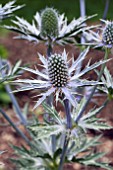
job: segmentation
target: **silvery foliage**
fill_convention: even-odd
[[[60,15],[57,11],[53,9],[56,13],[58,21],[58,35],[56,36],[44,36],[41,34],[42,30],[41,31],[42,26],[41,25],[42,16],[43,10],[40,14],[38,11],[34,17],[34,21],[33,19],[32,24],[28,22],[24,19],[19,17],[16,17],[16,20],[11,21],[16,25],[14,26],[6,26],[4,27],[10,30],[14,31],[20,34],[20,35],[15,38],[24,39],[25,39],[29,41],[33,41],[37,43],[42,42],[40,41],[46,42],[51,41],[52,43],[55,42],[61,45],[64,44],[71,43],[75,43],[75,37],[83,31],[88,30],[92,28],[95,28],[95,26],[84,26],[83,22],[84,23],[88,20],[95,16],[97,15],[95,15],[87,17],[81,17],[77,19],[74,19],[68,24],[67,18],[65,18],[64,14],[62,14]]]
[[[61,117],[60,113],[58,113],[52,105],[51,109],[46,103],[43,103],[44,110],[48,112],[51,118],[50,119],[47,117],[44,118],[45,122],[46,123],[42,123],[40,122],[35,125],[30,126],[29,129],[36,134],[35,139],[36,141],[40,139],[48,138],[52,135],[54,134],[56,135],[61,134],[70,133],[70,136],[71,140],[75,140],[77,136],[78,138],[79,136],[79,129],[82,129],[83,131],[82,133],[84,134],[89,129],[95,130],[98,131],[107,129],[111,129],[112,127],[106,124],[105,120],[101,119],[99,119],[96,117],[99,113],[104,107],[104,105],[98,108],[94,108],[88,111],[87,114],[83,115],[79,121],[78,123],[74,122],[74,121],[81,110],[86,100],[84,97],[80,102],[80,103],[77,104],[76,109],[73,109],[72,114],[71,112],[71,117],[73,121],[72,127],[70,130],[66,128],[66,123],[67,125],[66,118]]]
[[[44,170],[48,169],[49,170],[58,169],[61,153],[62,151],[65,138],[65,133],[67,133],[67,137],[71,138],[70,139],[68,148],[66,153],[66,157],[65,164],[66,162],[70,163],[73,162],[78,163],[89,166],[92,165],[96,167],[100,167],[108,170],[112,170],[112,166],[111,168],[107,163],[100,162],[99,159],[103,157],[105,153],[100,152],[94,153],[93,151],[91,155],[89,148],[94,148],[101,144],[99,141],[101,137],[102,136],[92,137],[86,137],[86,134],[84,130],[89,129],[99,130],[104,129],[108,129],[112,128],[110,126],[105,124],[101,121],[97,120],[96,116],[101,108],[98,108],[88,112],[88,114],[84,115],[80,121],[79,124],[74,124],[73,122],[73,126],[71,130],[67,130],[66,127],[66,119],[61,117],[60,113],[57,112],[54,107],[51,107],[45,103],[43,103],[43,108],[44,106],[45,111],[49,113],[50,119],[49,119],[45,117],[42,123],[39,120],[35,119],[31,126],[28,127],[34,142],[37,147],[37,149],[34,147],[29,150],[23,147],[19,148],[19,147],[12,146],[17,154],[21,155],[20,158],[15,159],[12,159],[18,166],[20,170],[31,170],[29,169],[35,170],[33,169],[40,170]],[[78,104],[76,114],[73,109],[71,116],[75,119],[84,102],[85,99]],[[54,134],[56,137],[56,145],[55,143],[54,148],[53,150],[52,142],[50,136]],[[92,123],[92,126],[90,126],[90,123]],[[81,157],[80,155],[81,152]]]
[[[10,62],[4,59],[0,59],[0,83],[2,83],[6,81],[11,81],[11,80],[16,78],[20,76],[19,75],[23,72],[19,70],[21,69],[19,68],[21,64],[21,61],[19,61],[13,66],[11,66]]]
[[[110,100],[111,99],[113,98],[113,78],[109,71],[107,67],[105,67],[103,75],[101,78],[101,80],[103,84],[104,85],[98,86],[98,88],[100,91],[105,93],[105,95],[106,93]],[[96,70],[97,74],[99,74],[98,70],[97,72]]]
[[[6,18],[11,16],[13,12],[23,7],[21,6],[16,6],[13,4],[17,1],[14,0],[14,1],[9,2],[3,6],[0,4],[0,21]]]
[[[10,62],[6,60],[4,60],[0,58],[0,83],[1,83],[7,80],[11,80],[13,78],[17,77],[16,72],[17,74],[18,67],[20,66],[21,62],[22,61],[18,61],[12,69]],[[3,6],[0,4],[0,21],[1,21],[6,18],[11,16],[13,12],[23,7],[25,5],[20,6],[16,6],[13,4],[17,1],[13,0],[15,1],[12,1],[8,3]]]
[[[41,78],[31,79],[19,79],[14,81],[13,83],[19,85],[18,89],[14,91],[14,92],[30,90],[44,90],[46,91],[40,94],[42,96],[36,103],[34,107],[34,109],[38,107],[47,97],[54,93],[55,93],[56,97],[56,104],[59,99],[59,96],[61,93],[64,94],[65,98],[67,98],[70,102],[73,107],[76,107],[77,101],[75,94],[76,94],[75,89],[79,87],[90,86],[97,85],[95,84],[100,84],[99,82],[91,80],[91,81],[81,78],[83,75],[96,68],[104,63],[105,63],[109,60],[102,61],[102,60],[91,65],[90,66],[90,62],[88,62],[84,69],[80,72],[76,72],[76,69],[80,61],[81,62],[85,58],[89,50],[89,46],[88,48],[81,52],[77,59],[75,61],[73,57],[68,61],[67,58],[68,56],[65,51],[61,54],[60,55],[65,62],[67,66],[68,70],[68,81],[66,85],[62,87],[57,87],[52,84],[54,83],[52,83],[48,73],[48,62],[46,58],[43,55],[39,54],[39,58],[42,63],[42,67],[44,68],[43,72],[38,70],[38,68],[33,69],[25,67],[21,69],[24,69],[22,70],[32,73],[38,77],[40,77]],[[54,54],[51,56],[55,55],[57,54]]]
[[[48,67],[48,61],[43,55],[39,54],[39,58],[42,63],[43,71],[39,71],[37,68],[33,69],[25,67],[20,69],[33,73],[38,77],[35,79],[19,79],[12,82],[20,87],[14,91],[37,90],[42,90],[45,92],[40,94],[42,96],[37,102],[34,108],[36,108],[43,103],[43,106],[46,112],[48,112],[49,117],[44,116],[43,122],[35,120],[33,124],[28,127],[32,138],[33,147],[29,149],[22,147],[21,148],[14,146],[13,147],[16,152],[20,157],[16,159],[14,157],[13,161],[18,165],[20,170],[49,170],[58,169],[62,152],[64,145],[65,135],[69,140],[69,144],[66,153],[66,157],[65,162],[76,162],[85,165],[91,165],[109,170],[113,169],[107,163],[103,163],[98,160],[103,157],[105,153],[91,153],[90,148],[96,147],[100,144],[99,140],[100,136],[90,139],[86,137],[86,133],[88,129],[99,130],[111,129],[112,127],[106,124],[103,119],[98,119],[96,116],[99,112],[104,106],[88,111],[87,114],[83,115],[78,122],[75,122],[77,117],[81,111],[87,99],[86,95],[79,103],[76,99],[76,95],[80,95],[75,93],[77,88],[87,86],[101,85],[102,86],[105,81],[101,83],[96,81],[89,81],[85,79],[81,79],[82,76],[88,72],[107,62],[108,60],[98,62],[91,65],[89,61],[85,68],[78,73],[76,69],[80,62],[83,61],[89,50],[89,47],[82,52],[81,52],[77,59],[71,58],[68,62],[67,55],[65,51],[61,54],[57,54],[62,57],[63,64],[67,67],[68,73],[64,74],[64,76],[68,76],[68,81],[60,87],[55,84],[51,82],[50,75]],[[74,37],[80,33],[83,32],[85,36],[90,35],[89,38],[91,42],[96,40],[97,46],[101,43],[99,35],[89,29],[95,28],[97,26],[84,27],[83,23],[88,19],[94,16],[88,17],[80,18],[76,20],[74,18],[68,26],[67,20],[64,16],[64,14],[60,15],[57,11],[55,11],[58,18],[58,35],[56,36],[52,33],[52,37],[46,36],[44,37],[41,33],[41,14],[37,12],[32,23],[32,25],[22,18],[16,17],[17,21],[12,22],[17,26],[5,26],[7,29],[15,31],[21,34],[16,38],[25,39],[38,43],[41,41],[47,42],[50,41],[53,43],[66,44],[66,43],[75,42]],[[49,106],[43,102],[52,93],[56,93],[56,103],[60,100],[59,97],[61,93],[65,96],[64,100],[68,99],[74,108],[71,111],[72,127],[69,129],[67,129],[67,119],[61,117],[60,113],[57,112],[53,106]],[[13,69],[7,69],[7,64],[2,64],[0,68],[1,76],[1,82],[4,81],[3,75],[4,73],[7,77],[5,78],[10,80],[11,76],[14,78],[15,73],[18,69],[21,63],[17,63]],[[51,138],[52,135],[55,135],[56,139],[56,143],[53,149],[53,144]],[[10,4],[12,11],[15,9],[12,9],[14,0]],[[5,15],[9,16],[11,12],[10,11],[5,13]],[[81,157],[80,153],[84,153]],[[16,9],[20,8],[20,6],[15,8]],[[54,81],[54,78],[51,79]]]

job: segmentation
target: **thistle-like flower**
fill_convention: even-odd
[[[91,30],[85,31],[83,30],[84,37],[85,37],[88,42],[92,42],[92,45],[96,45],[96,47],[103,47],[112,48],[113,44],[113,22],[106,20],[108,21],[102,20],[101,21],[105,23],[104,29],[103,27],[99,29],[98,33],[95,33],[97,32]]]
[[[81,17],[76,20],[77,19],[73,19],[70,24],[67,24],[67,18],[64,17],[64,14],[60,15],[55,9],[51,8],[45,8],[40,14],[38,11],[34,17],[35,20],[32,21],[32,24],[28,23],[25,19],[17,17],[16,16],[17,21],[11,21],[17,26],[6,26],[4,27],[8,29],[20,33],[20,35],[16,37],[22,39],[28,39],[26,40],[33,41],[39,43],[40,41],[49,42],[47,41],[55,42],[59,44],[64,44],[72,42],[75,42],[75,36],[79,34],[84,30],[87,30],[91,28],[83,25],[84,22],[89,19],[95,16],[83,17],[82,19]]]
[[[76,73],[76,71],[75,71],[79,63],[80,62],[84,59],[87,54],[89,50],[89,48],[88,48],[82,52],[79,56],[77,60],[74,61],[74,58],[73,58],[67,62],[67,55],[65,51],[61,54],[52,54],[49,58],[48,60],[43,56],[39,54],[39,58],[41,61],[43,65],[41,65],[45,68],[43,73],[42,71],[40,72],[36,67],[36,70],[28,68],[23,68],[23,70],[25,70],[35,74],[36,76],[40,76],[42,78],[40,79],[24,79],[16,80],[13,82],[19,85],[20,85],[19,89],[15,90],[15,92],[20,91],[41,89],[43,90],[47,90],[46,92],[41,94],[42,97],[38,100],[35,106],[35,108],[39,106],[46,98],[48,96],[52,94],[53,93],[55,93],[56,97],[56,102],[58,101],[60,93],[61,95],[62,93],[65,97],[65,98],[69,99],[70,103],[75,107],[77,102],[75,96],[75,89],[82,86],[88,86],[92,85],[99,84],[98,82],[94,81],[89,81],[84,79],[80,79],[81,76],[105,62],[106,61],[100,61],[90,66],[89,67],[89,62],[86,66],[80,73]],[[69,65],[69,64],[71,64],[70,68]]]
[[[2,7],[2,5],[0,5],[0,21],[8,17],[10,17],[10,16],[13,12],[14,11],[19,9],[23,6],[14,6],[15,1],[16,0],[12,1],[6,4]]]
[[[109,48],[111,48],[113,45],[113,22],[107,21],[105,21],[106,26],[105,27],[102,34],[102,43]]]

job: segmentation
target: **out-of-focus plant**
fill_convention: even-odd
[[[0,4],[0,21],[6,18],[11,16],[13,12],[23,7],[21,6],[16,6],[13,4],[17,1],[13,0],[15,1],[12,1],[8,3],[3,6]]]
[[[2,59],[7,59],[8,57],[8,50],[2,45],[0,45],[0,56],[2,56]]]
[[[0,59],[0,83],[3,83],[5,81],[9,81],[20,76],[20,71],[19,73],[20,69],[19,66],[21,65],[21,61],[19,61],[14,65],[16,66],[11,66],[10,62],[9,61],[4,59]]]
[[[13,68],[11,68],[11,64],[6,60],[4,60],[0,58],[0,84],[2,83],[3,86],[3,83],[6,83],[5,86],[4,86],[8,95],[5,96],[8,97],[4,99],[6,100],[8,98],[9,100],[8,96],[9,96],[15,108],[16,112],[20,119],[21,123],[25,124],[23,125],[27,124],[26,120],[22,113],[20,108],[15,97],[11,92],[10,84],[9,86],[6,82],[7,81],[8,81],[14,78],[18,77],[17,71],[18,73],[18,68],[21,62],[19,60]],[[11,16],[13,12],[14,11],[19,9],[23,7],[24,6],[16,6],[14,5],[15,1],[12,1],[6,4],[2,7],[2,5],[0,5],[0,21],[1,21],[6,18]],[[0,109],[1,110],[0,112],[3,113],[3,116],[8,118],[7,121],[9,118],[1,108]],[[3,47],[2,48],[2,55],[3,55],[5,51],[6,52]],[[8,55],[6,53],[4,54]],[[2,95],[2,92],[1,93]]]
[[[107,96],[109,100],[112,100],[113,98],[113,78],[109,71],[107,67],[105,67],[103,77],[102,75],[101,80],[103,84],[102,86],[98,86],[98,89],[102,92],[104,92]],[[98,72],[97,73],[98,75]]]
[[[4,104],[2,105],[6,105],[10,103],[11,103],[11,102],[10,98],[5,89],[3,84],[0,84],[0,101],[1,105]]]
[[[27,124],[26,120],[22,113],[20,108],[15,97],[11,92],[12,91],[10,85],[6,82],[10,81],[15,78],[19,77],[21,72],[18,71],[20,71],[19,67],[21,63],[21,61],[18,61],[13,68],[12,66],[11,68],[11,64],[6,60],[0,60],[0,83],[4,84],[6,86],[4,86],[8,95],[14,106],[17,114],[19,116],[21,123],[25,124],[23,125]]]
[[[96,47],[94,48],[101,47],[112,48],[113,46],[113,23],[112,21],[104,20],[101,19],[101,20],[104,24],[104,26],[102,25],[96,30],[95,31],[91,30],[84,31],[83,29],[83,33],[84,37],[85,38],[87,43],[84,43],[84,45],[89,45],[87,44],[93,45]]]

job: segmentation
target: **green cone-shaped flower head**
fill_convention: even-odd
[[[106,26],[103,32],[102,38],[102,42],[106,45],[111,46],[113,45],[113,22],[109,22]]]
[[[55,87],[63,87],[67,85],[68,79],[68,71],[66,63],[60,54],[53,54],[55,55],[51,55],[49,58],[48,63],[48,72],[51,84]]]
[[[47,8],[42,12],[41,19],[41,32],[42,36],[57,37],[58,35],[59,30],[58,29],[58,15],[56,11],[52,8]]]

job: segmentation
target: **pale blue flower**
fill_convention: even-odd
[[[32,24],[28,22],[24,19],[22,18],[16,17],[17,20],[13,20],[12,22],[16,25],[14,26],[5,26],[7,29],[18,32],[20,35],[15,38],[26,39],[29,41],[33,41],[37,43],[42,42],[40,41],[49,42],[55,42],[59,44],[66,44],[72,42],[72,43],[75,42],[75,36],[79,34],[84,30],[87,30],[91,28],[92,26],[91,27],[87,27],[82,24],[85,22],[89,19],[95,16],[95,15],[87,17],[81,17],[77,19],[74,19],[68,24],[67,18],[62,14],[60,15],[55,9],[51,8],[46,8],[41,12],[36,12],[36,16],[35,14],[34,19],[32,22]],[[48,15],[46,19],[42,22],[43,18],[43,14],[48,10],[51,11],[52,15],[53,13],[52,17]],[[45,30],[45,25],[44,27],[44,22],[46,22],[48,26],[48,30],[47,32],[47,28]],[[53,30],[52,32],[52,26],[54,29],[55,25],[57,28],[55,29],[55,33]],[[53,14],[54,16],[54,20],[53,19]],[[47,34],[48,31],[49,34]],[[49,20],[48,18],[49,16]],[[45,31],[45,35],[44,33]],[[55,20],[55,23],[54,21]],[[44,29],[44,30],[41,29]]]
[[[83,34],[84,38],[86,38],[87,45],[94,45],[96,47],[101,47],[112,48],[113,46],[113,22],[111,21],[106,20],[102,20],[100,21],[104,22],[105,25],[100,28],[98,28],[98,31],[89,30],[85,31],[83,29]]]
[[[80,79],[84,74],[94,69],[106,61],[100,61],[91,65],[90,67],[89,63],[90,65],[89,61],[88,63],[84,69],[80,72],[76,72],[76,68],[78,67],[79,63],[80,62],[84,59],[87,54],[89,50],[89,48],[88,48],[82,52],[77,59],[78,60],[74,60],[74,58],[71,58],[68,62],[67,59],[67,55],[65,51],[61,54],[56,54],[56,53],[51,55],[48,60],[43,56],[40,54],[39,53],[39,58],[42,63],[42,67],[44,68],[43,72],[38,70],[37,67],[35,70],[30,68],[21,68],[24,70],[30,72],[34,74],[38,77],[40,77],[40,79],[36,78],[37,79],[24,79],[16,80],[13,82],[20,85],[20,87],[15,91],[35,90],[44,90],[46,91],[39,95],[43,96],[36,102],[35,108],[39,106],[45,99],[53,93],[55,93],[56,98],[56,102],[58,101],[59,97],[60,94],[64,94],[65,98],[67,98],[73,106],[74,107],[76,107],[77,101],[75,95],[76,94],[75,89],[80,87],[83,86],[88,86],[92,85],[99,84],[98,82],[94,81],[89,81],[85,79]]]

